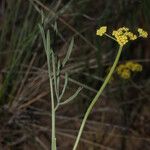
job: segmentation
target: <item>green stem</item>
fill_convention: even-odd
[[[55,126],[55,108],[54,104],[53,91],[52,83],[52,79],[50,79],[51,94],[51,109],[52,119],[51,117],[52,123],[52,129],[51,133],[52,131],[51,138],[51,144],[52,142],[51,147],[52,150],[56,150],[56,142],[55,129],[56,131]]]
[[[115,38],[106,33],[105,32],[105,36],[109,37],[110,38],[115,41],[117,41]]]
[[[111,67],[110,71],[107,76],[104,82],[100,88],[96,95],[92,101],[86,112],[84,117],[82,121],[82,123],[80,127],[80,131],[79,129],[78,135],[75,142],[73,149],[74,150],[76,150],[80,139],[81,135],[83,131],[83,129],[85,125],[87,119],[90,113],[98,99],[101,94],[105,88],[109,81],[116,67],[120,57],[122,50],[122,46],[120,46],[116,57],[112,67]]]
[[[55,126],[55,106],[54,102],[53,87],[53,83],[52,82],[53,80],[50,73],[51,72],[50,63],[50,57],[49,59],[50,55],[50,53],[51,52],[47,51],[47,57],[48,69],[49,81],[51,96],[51,120],[52,124],[51,133],[51,148],[52,150],[56,150],[56,142],[55,129],[56,131]]]

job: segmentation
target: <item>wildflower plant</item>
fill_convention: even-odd
[[[139,35],[137,35],[133,33],[126,27],[122,27],[117,30],[114,30],[111,35],[107,34],[107,26],[102,26],[96,31],[96,35],[101,36],[106,36],[113,40],[117,42],[119,46],[119,50],[118,51],[115,59],[113,64],[111,68],[102,85],[93,99],[90,104],[85,114],[80,127],[77,138],[76,139],[73,149],[74,150],[76,150],[82,133],[87,119],[94,106],[98,100],[103,91],[111,79],[113,74],[114,73],[120,57],[124,46],[130,41],[134,41],[135,40],[139,37],[141,37],[146,38],[148,35],[148,33],[142,29],[141,28],[138,29]],[[126,70],[123,75],[129,78],[130,77],[129,70]],[[139,30],[140,29],[140,32]]]
[[[56,129],[55,124],[56,112],[60,106],[62,106],[69,103],[70,102],[75,99],[75,98],[79,93],[82,89],[82,87],[79,87],[74,94],[64,101],[62,101],[62,99],[66,90],[68,83],[68,76],[67,71],[64,76],[65,79],[62,91],[60,87],[61,73],[62,68],[64,67],[69,59],[71,52],[73,48],[74,43],[74,39],[72,39],[67,52],[66,56],[63,60],[62,62],[59,60],[57,60],[53,50],[51,49],[50,44],[50,34],[48,29],[47,33],[46,35],[43,28],[40,24],[39,27],[43,40],[45,52],[47,57],[48,73],[50,89],[51,103],[51,122],[52,126],[51,135],[51,150],[55,150],[57,149],[56,142]]]
[[[137,35],[133,33],[126,27],[122,27],[116,30],[115,30],[110,34],[107,33],[107,26],[102,26],[96,31],[96,35],[101,36],[106,36],[115,41],[118,43],[119,47],[116,57],[112,66],[102,85],[88,107],[83,119],[76,139],[72,150],[76,150],[78,145],[86,122],[89,115],[97,101],[112,77],[113,73],[116,71],[118,75],[125,79],[129,79],[131,75],[131,72],[137,72],[142,71],[142,67],[140,64],[136,63],[130,61],[125,64],[122,64],[117,67],[118,62],[122,52],[123,48],[129,41],[133,41],[140,37],[146,38],[148,35],[148,33],[139,27],[138,31],[139,35]],[[47,35],[45,35],[43,27],[40,24],[40,31],[43,39],[44,47],[46,54],[47,58],[48,70],[51,98],[51,116],[52,116],[51,120],[52,124],[51,141],[51,148],[52,150],[56,150],[57,149],[56,145],[55,124],[55,120],[56,112],[60,105],[62,105],[66,104],[74,99],[78,94],[81,90],[83,88],[80,88],[76,91],[74,95],[73,95],[65,101],[61,103],[61,99],[64,93],[67,86],[67,83],[68,77],[66,73],[65,78],[65,82],[64,87],[62,91],[62,93],[60,93],[59,84],[59,80],[60,80],[59,76],[61,71],[61,67],[60,66],[64,67],[70,56],[72,50],[73,44],[73,39],[68,50],[67,54],[62,63],[60,61],[56,62],[55,56],[53,51],[50,47],[50,35],[48,30]],[[55,93],[56,100],[54,100],[54,95]]]

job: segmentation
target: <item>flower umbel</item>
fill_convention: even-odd
[[[148,34],[148,33],[141,28],[138,28],[139,37],[147,38]]]
[[[142,65],[138,63],[136,63],[132,61],[128,61],[125,65],[127,68],[134,72],[141,72],[143,69]]]
[[[124,46],[128,41],[137,39],[137,36],[131,32],[130,33],[129,28],[123,27],[119,28],[118,30],[114,30],[112,33],[112,34],[116,39],[118,43],[120,46]]]
[[[122,27],[118,29],[113,31],[112,34],[112,36],[108,34],[105,34],[107,30],[107,26],[103,26],[101,27],[97,30],[96,35],[101,36],[105,35],[110,38],[116,41],[117,41],[117,43],[121,46],[123,46],[130,41],[136,40],[139,36],[140,37],[147,38],[148,34],[148,33],[141,28],[138,28],[138,32],[139,34],[138,36],[133,33],[129,30],[130,29],[126,27]]]
[[[107,27],[105,26],[100,27],[97,31],[96,34],[97,35],[102,36],[106,33],[107,29]]]
[[[142,70],[143,69],[141,64],[131,61],[128,61],[124,64],[120,64],[116,69],[116,73],[123,79],[129,79],[131,77],[131,73],[134,72],[141,72]]]

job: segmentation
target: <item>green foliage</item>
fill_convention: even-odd
[[[0,63],[3,64],[2,70],[6,70],[4,80],[2,84],[3,84],[0,88],[0,102],[1,104],[11,102],[15,99],[9,96],[11,93],[12,97],[17,91],[17,84],[22,80],[23,76],[18,73],[24,69],[23,65],[26,65],[31,58],[33,54],[33,47],[37,38],[37,28],[34,22],[38,22],[38,18],[39,18],[37,14],[32,15],[34,11],[33,8],[29,2],[24,9],[21,9],[23,4],[20,0],[14,1],[13,0],[7,2],[7,6],[5,10],[4,14],[6,14],[4,20],[0,36],[0,53],[3,55],[0,55]]]

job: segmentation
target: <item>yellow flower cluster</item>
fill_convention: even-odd
[[[134,72],[141,72],[143,69],[141,64],[133,62],[134,61],[128,61],[125,65],[127,68]]]
[[[102,36],[106,33],[107,29],[107,27],[105,26],[100,27],[97,31],[96,34],[97,35]]]
[[[139,37],[147,38],[148,34],[148,33],[141,28],[138,28],[138,32],[139,34],[138,36],[131,32],[130,32],[129,28],[125,27],[122,27],[117,30],[115,30],[112,32],[112,36],[111,36],[107,34],[106,35],[107,27],[108,26],[103,26],[101,27],[97,30],[96,35],[101,36],[105,35],[114,40],[117,41],[120,46],[123,46],[130,41],[135,40]]]
[[[129,28],[123,27],[121,28],[119,28],[119,29],[112,32],[112,34],[116,39],[119,45],[122,46],[126,44],[129,40],[136,40],[137,38],[137,36],[131,32],[130,33]]]
[[[148,33],[141,28],[138,28],[139,37],[147,38],[148,34]]]
[[[119,76],[124,79],[129,79],[131,77],[131,73],[129,69],[125,69],[121,72],[123,73]]]
[[[136,63],[132,61],[129,61],[124,64],[120,64],[116,69],[117,74],[122,78],[125,79],[129,79],[131,76],[131,72],[141,72],[142,70],[142,65],[138,63]]]

